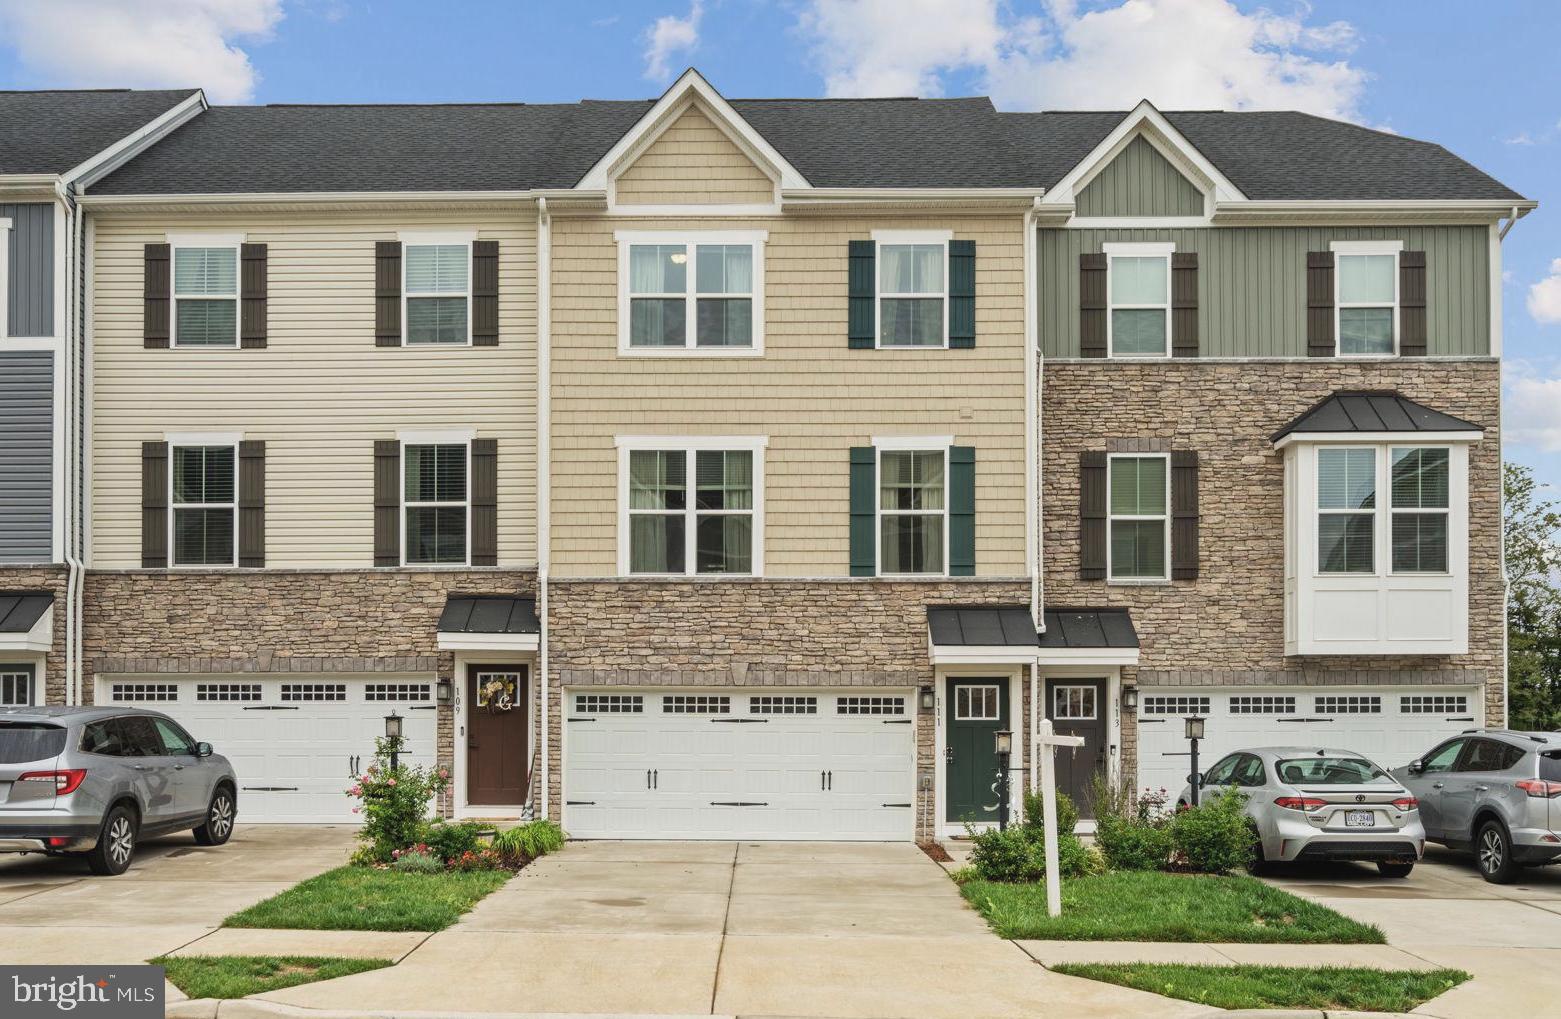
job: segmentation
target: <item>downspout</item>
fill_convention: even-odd
[[[1510,727],[1510,626],[1508,620],[1508,613],[1511,602],[1511,580],[1508,572],[1506,554],[1506,531],[1505,456],[1499,457],[1501,491],[1500,496],[1500,557],[1503,586],[1502,637],[1502,725]],[[1497,236],[1496,256],[1500,258],[1500,245],[1520,217],[1518,207],[1513,207],[1505,224],[1500,229]],[[1502,388],[1498,384],[1498,423],[1502,417]],[[1493,276],[1498,286],[1502,276],[1499,272],[1493,272]]]
[[[548,587],[550,552],[550,218],[546,197],[538,197],[537,202],[537,349],[538,384],[537,405],[537,538],[539,633],[539,660],[541,707],[541,819],[550,818],[550,716],[551,682],[549,666],[549,610]]]
[[[79,333],[78,292],[81,227],[80,211],[63,182],[56,181],[55,193],[67,216],[66,236],[60,240],[67,245],[64,262],[65,303],[60,363],[54,368],[64,376],[64,410],[58,448],[64,461],[63,505],[55,509],[63,515],[62,555],[68,569],[67,579],[64,645],[64,694],[66,704],[82,704],[81,650],[80,645],[82,607],[81,599],[84,586],[83,565],[76,551],[76,535],[79,456],[77,447],[79,390],[78,381],[79,351],[76,345]]]
[[[1026,456],[1028,465],[1026,482],[1027,526],[1026,556],[1031,579],[1031,614],[1038,633],[1044,629],[1041,549],[1042,541],[1041,427],[1042,413],[1041,399],[1042,363],[1039,353],[1038,312],[1037,220],[1042,200],[1038,195],[1023,217],[1024,241],[1024,330],[1026,385]],[[1039,752],[1033,741],[1039,722],[1040,694],[1038,655],[1029,662],[1030,702],[1029,738],[1026,743],[1030,748],[1030,790],[1038,789]]]

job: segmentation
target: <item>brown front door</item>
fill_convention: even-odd
[[[472,666],[468,668],[467,753],[467,803],[471,805],[521,805],[525,800],[528,765],[528,673],[526,665],[513,666]],[[503,709],[506,699],[510,709]]]
[[[1083,818],[1093,818],[1091,789],[1095,776],[1105,774],[1107,721],[1105,698],[1106,682],[1100,679],[1047,679],[1046,684],[1045,714],[1054,723],[1054,731],[1059,735],[1082,736],[1085,740],[1084,745],[1076,748],[1058,749],[1055,753],[1057,788],[1071,797]]]

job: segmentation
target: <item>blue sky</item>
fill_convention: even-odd
[[[203,85],[216,102],[566,101],[655,95],[684,67],[694,63],[727,95],[991,94],[1002,108],[1122,108],[1144,94],[1164,108],[1304,108],[1439,142],[1543,205],[1508,235],[1504,267],[1507,453],[1561,490],[1561,77],[1561,5],[1551,0],[1486,0],[1472,17],[1469,3],[1452,0],[1268,0],[729,0],[643,0],[634,3],[430,2],[423,0],[160,0],[154,6],[125,0],[0,0],[0,88]]]

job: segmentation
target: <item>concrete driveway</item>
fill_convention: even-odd
[[[1046,971],[1015,946],[992,935],[941,869],[912,845],[585,842],[532,865],[452,928],[434,935],[394,967],[264,995],[265,1000],[311,1008],[345,1011],[823,1016],[969,1019],[982,1016],[1171,1017],[1205,1014],[1206,1008]]]
[[[1521,883],[1502,886],[1484,882],[1470,858],[1432,847],[1409,879],[1394,881],[1379,878],[1374,868],[1347,864],[1295,869],[1268,879],[1270,883],[1317,901],[1351,917],[1378,925],[1393,945],[1430,962],[1471,972],[1475,979],[1416,1009],[1415,1013],[1452,1019],[1483,1019],[1493,1015],[1534,1016],[1555,1014],[1561,999],[1561,867],[1527,870]]]
[[[316,874],[346,862],[355,828],[240,824],[226,846],[198,847],[188,832],[143,842],[129,871],[118,877],[94,877],[81,860],[37,856],[0,856],[0,964],[134,964],[174,950],[207,935],[228,915]]]

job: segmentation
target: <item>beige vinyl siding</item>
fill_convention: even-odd
[[[498,564],[517,567],[536,563],[536,355],[535,218],[528,210],[485,214],[478,238],[500,241],[499,346],[440,349],[375,347],[374,296],[375,241],[395,239],[399,229],[470,230],[474,216],[297,212],[283,216],[172,216],[98,217],[93,262],[93,565],[113,569],[140,566],[140,447],[143,440],[161,440],[166,432],[236,431],[267,442],[267,567],[371,567],[373,563],[373,442],[409,429],[474,429],[477,436],[498,439]],[[240,234],[269,246],[268,348],[241,350],[142,349],[143,244],[163,241],[166,234],[205,230]]]
[[[1204,212],[1204,194],[1179,171],[1146,139],[1141,135],[1136,137],[1076,196],[1076,215],[1086,217],[1117,216],[1202,216]]]
[[[765,461],[765,574],[774,577],[841,577],[849,574],[849,450],[879,435],[953,435],[956,443],[976,447],[976,571],[981,577],[1025,574],[1023,287],[1022,221],[1018,214],[1000,218],[780,218],[757,220],[553,219],[553,449],[552,570],[557,577],[609,576],[617,573],[617,434],[769,435]],[[677,230],[686,228],[769,230],[765,254],[765,353],[762,357],[620,356],[617,351],[616,229]],[[977,341],[973,350],[849,350],[847,344],[847,242],[884,229],[946,229],[977,242]]]
[[[1041,348],[1046,357],[1079,357],[1079,254],[1099,252],[1103,243],[1129,241],[1175,241],[1176,250],[1199,254],[1200,357],[1306,357],[1306,259],[1308,251],[1327,251],[1334,240],[1402,239],[1406,250],[1426,251],[1428,355],[1435,356],[1476,356],[1489,354],[1489,228],[1457,225],[1419,227],[1267,227],[1163,229],[1044,229],[1039,232],[1039,323]]]
[[[724,132],[697,106],[691,106],[616,178],[616,202],[620,205],[658,205],[709,204],[768,205],[774,202],[774,184]]]

